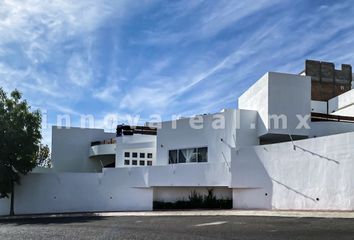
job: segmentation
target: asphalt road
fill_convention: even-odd
[[[32,219],[30,220],[12,220],[0,221],[0,239],[3,240],[11,239],[16,240],[24,239],[28,240],[33,239],[37,240],[44,239],[138,239],[167,239],[169,240],[190,239],[260,239],[264,240],[271,239],[322,239],[334,239],[338,240],[343,239],[354,239],[354,219],[299,218],[269,217],[209,216],[177,216],[175,217],[93,217]]]

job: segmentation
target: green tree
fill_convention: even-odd
[[[25,175],[33,169],[37,164],[37,159],[39,155],[41,135],[41,115],[39,111],[31,111],[30,107],[26,101],[21,99],[22,98],[21,94],[18,90],[14,90],[9,97],[1,87],[0,90],[0,198],[7,198],[11,197],[10,215],[14,215],[14,201],[15,195],[14,188],[16,184],[20,184],[21,175]]]
[[[50,154],[50,150],[48,146],[49,145],[44,145],[40,144],[40,145],[37,158],[37,166],[41,167],[50,168],[51,168],[51,161]]]

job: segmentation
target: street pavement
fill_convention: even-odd
[[[185,239],[260,239],[264,240],[271,239],[322,239],[354,239],[354,218],[322,218],[300,217],[246,216],[86,216],[84,217],[65,217],[21,219],[4,219],[0,220],[0,240],[17,240],[24,239],[29,240],[33,239],[37,240],[46,239],[120,239],[153,239],[155,240],[162,239],[174,240]]]

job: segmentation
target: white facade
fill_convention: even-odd
[[[126,136],[117,138],[116,149],[116,167],[145,166],[149,164],[155,165],[156,159],[156,136],[137,134],[138,135]]]
[[[107,133],[102,129],[64,128],[59,128],[54,126],[52,129],[52,151],[51,156],[53,165],[53,169],[57,172],[101,172],[102,166],[113,160],[104,157],[100,158],[90,158],[94,149],[91,149],[91,143],[95,141],[101,141],[112,138],[115,138],[115,133]]]
[[[232,181],[231,186],[234,190],[234,195],[233,199],[235,208],[287,209],[308,210],[354,210],[354,180],[353,176],[354,164],[354,133],[340,134],[291,142],[276,144],[258,146],[240,149],[235,155],[236,161],[232,161]]]
[[[202,115],[163,122],[155,135],[136,134],[128,135],[118,135],[97,129],[81,129],[77,128],[65,129],[53,128],[52,154],[53,168],[50,172],[37,171],[23,178],[23,185],[16,187],[15,209],[17,213],[32,213],[100,211],[141,210],[152,210],[152,201],[174,201],[186,199],[193,190],[205,194],[208,189],[213,189],[216,197],[232,199],[234,208],[245,209],[354,210],[354,179],[351,175],[354,171],[354,121],[347,117],[345,121],[329,121],[326,116],[330,114],[354,117],[353,105],[354,101],[353,89],[328,101],[311,101],[311,78],[307,76],[271,72],[266,74],[245,92],[238,100],[239,109],[227,109],[218,113]],[[7,214],[9,202],[7,198],[0,201],[0,214]],[[311,120],[312,113],[322,114],[324,119]]]
[[[259,118],[257,122],[258,136],[262,136],[268,134],[286,134],[307,136],[308,132],[306,128],[296,129],[299,123],[297,115],[306,116],[311,113],[311,81],[310,77],[291,74],[269,72],[266,74],[252,86],[243,94],[240,97],[238,101],[238,105],[240,109],[251,110],[257,111],[259,115]],[[277,127],[276,123],[279,118],[279,127]],[[286,116],[287,121],[283,120]]]
[[[161,129],[158,130],[157,137],[157,165],[168,165],[169,150],[208,147],[208,163],[231,161],[231,149],[235,147],[236,121],[236,111],[232,109],[227,109],[220,113],[197,116],[193,118],[183,118],[175,121],[175,123],[172,121],[163,122]]]
[[[334,115],[350,116],[354,116],[354,89],[351,90],[332,99],[328,102],[329,113],[336,114]]]

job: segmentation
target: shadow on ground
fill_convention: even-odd
[[[0,226],[4,224],[21,225],[37,225],[56,224],[60,224],[81,223],[85,223],[104,220],[107,218],[93,215],[92,216],[78,217],[48,217],[36,218],[16,219],[1,219],[0,222]]]

